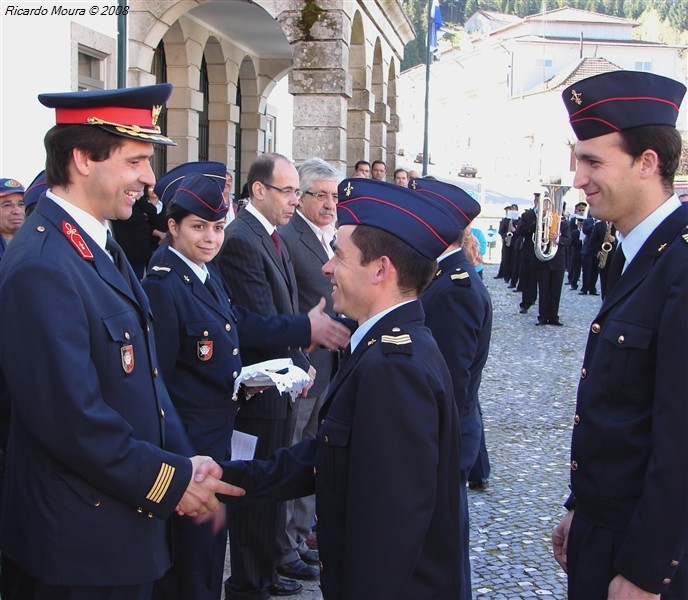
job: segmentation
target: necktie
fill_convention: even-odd
[[[108,231],[105,247],[112,257],[114,263],[130,289],[132,287],[126,259],[121,248],[114,239],[112,235]]]
[[[271,235],[271,237],[274,243],[279,257],[282,259],[281,245],[279,236],[276,230],[274,230]]]
[[[615,252],[610,265],[606,283],[606,295],[609,295],[620,277],[625,263],[625,256],[621,244],[619,244]]]
[[[219,293],[215,285],[212,283],[210,275],[209,274],[206,278],[205,283],[206,288],[207,288],[218,303],[221,302],[220,298]]]

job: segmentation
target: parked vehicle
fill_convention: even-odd
[[[477,168],[469,163],[464,163],[461,167],[459,172],[459,176],[464,177],[476,177],[477,173]]]

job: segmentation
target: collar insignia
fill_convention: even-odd
[[[75,248],[79,254],[83,259],[93,261],[94,257],[92,253],[86,244],[82,236],[74,226],[64,220],[62,223],[62,231],[63,233]]]

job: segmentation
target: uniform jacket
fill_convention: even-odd
[[[322,424],[316,439],[304,440],[291,448],[279,450],[272,461],[239,462],[224,464],[224,479],[244,485],[251,498],[285,499],[316,492],[319,552],[322,563],[321,586],[325,598],[358,600],[396,598],[445,600],[459,597],[461,554],[459,479],[460,458],[458,420],[449,373],[430,331],[423,325],[425,317],[420,303],[415,301],[395,309],[379,321],[342,365],[330,386],[321,414]]]
[[[517,227],[516,234],[522,238],[522,250],[521,259],[527,261],[531,261],[535,259],[533,240],[533,235],[536,231],[537,217],[534,209],[526,209],[522,214],[519,223]]]
[[[282,243],[282,261],[277,253],[274,242],[263,226],[250,212],[242,210],[237,217],[226,229],[225,244],[215,260],[225,280],[232,289],[235,303],[244,306],[261,315],[288,314],[298,314],[298,296],[296,280],[288,248]],[[278,419],[285,418],[287,407],[293,404],[285,394],[280,402],[275,389],[254,396],[242,406],[242,416],[247,418]],[[309,360],[301,348],[286,344],[270,350],[246,349],[243,358],[245,365],[281,357],[290,357],[297,366],[308,372]]]
[[[431,331],[446,362],[452,377],[454,396],[461,419],[474,415],[477,410],[478,394],[483,368],[488,356],[492,324],[492,304],[487,290],[464,252],[460,251],[440,259],[439,268],[433,280],[421,296],[424,311],[426,315],[426,324]]]
[[[688,403],[685,398],[688,382],[688,205],[681,205],[655,229],[604,301],[590,329],[579,385],[571,451],[571,484],[573,495],[566,504],[595,523],[626,532],[624,541],[615,558],[614,569],[640,587],[654,593],[666,591],[665,578],[670,580],[680,563],[688,559]]]
[[[0,361],[11,397],[12,409],[2,521],[2,551],[30,575],[48,584],[95,585],[124,585],[156,580],[170,567],[166,538],[166,518],[172,513],[191,479],[191,461],[162,448],[191,454],[159,372],[148,300],[130,267],[131,291],[110,258],[57,204],[43,196],[16,236],[2,260],[0,271]]]
[[[331,285],[329,278],[322,273],[322,267],[329,259],[322,244],[306,221],[299,213],[295,213],[288,224],[279,228],[279,234],[289,251],[294,269],[298,290],[299,311],[305,313],[318,303],[323,296],[326,300],[326,313],[332,317],[336,316],[332,306]],[[316,397],[326,390],[337,364],[337,353],[323,348],[317,348],[308,354],[310,361],[316,370],[315,382],[309,392],[309,396]]]
[[[150,299],[155,321],[155,331],[161,368],[174,404],[197,453],[211,456],[217,460],[226,459],[238,403],[232,399],[234,382],[241,369],[240,336],[246,347],[282,346],[290,343],[307,344],[310,338],[310,326],[307,317],[273,315],[266,318],[231,303],[231,292],[214,264],[206,264],[210,274],[210,280],[221,295],[221,301],[217,300],[188,265],[177,255],[167,248],[160,263],[151,269],[142,285]]]

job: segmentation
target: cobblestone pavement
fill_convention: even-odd
[[[494,318],[490,355],[484,371],[480,394],[491,466],[489,485],[485,491],[469,491],[471,530],[470,554],[472,567],[473,594],[475,598],[504,599],[530,598],[544,596],[556,599],[566,599],[566,578],[552,556],[550,537],[551,530],[564,512],[562,504],[567,495],[569,446],[577,385],[588,329],[600,305],[600,296],[581,296],[564,285],[559,313],[565,327],[535,326],[538,306],[534,305],[526,316],[518,313],[519,294],[513,293],[502,280],[495,280],[497,265],[485,265],[484,280],[493,300]],[[297,598],[301,600],[322,600],[317,582],[303,582],[305,588]]]

